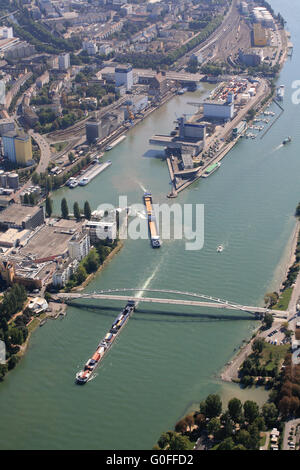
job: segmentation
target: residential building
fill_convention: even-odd
[[[70,278],[75,272],[80,262],[76,259],[72,260],[68,259],[65,263],[60,263],[59,262],[57,271],[55,271],[52,277],[52,282],[53,286],[60,288],[64,286],[68,282]]]
[[[75,234],[69,242],[68,247],[69,254],[72,259],[82,260],[85,256],[87,256],[90,250],[90,239],[88,234],[86,233],[82,233],[80,234]]]
[[[63,53],[65,54],[60,54],[58,58],[58,62],[59,70],[63,71],[67,71],[70,66],[70,54],[68,53]]]

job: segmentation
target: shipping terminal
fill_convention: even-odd
[[[101,341],[98,345],[96,350],[92,357],[89,359],[82,370],[76,374],[76,384],[84,384],[90,380],[93,374],[100,363],[112,345],[114,341],[118,335],[129,319],[135,308],[135,303],[133,300],[129,300],[126,306],[122,311],[116,318],[111,327],[109,331]]]
[[[153,248],[159,248],[161,245],[160,239],[157,226],[156,220],[153,209],[152,202],[152,194],[150,193],[144,193],[144,203],[146,207],[148,222],[149,229],[151,241],[151,244]]]

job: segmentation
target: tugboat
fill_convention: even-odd
[[[285,138],[282,143],[283,145],[287,145],[286,144],[291,142],[292,139],[289,135],[289,137]]]

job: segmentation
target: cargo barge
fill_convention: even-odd
[[[120,137],[106,147],[105,150],[106,151],[112,150],[113,148],[119,144],[124,140],[126,139],[126,136],[124,135]]]
[[[98,345],[96,350],[92,357],[88,360],[83,369],[76,374],[76,383],[81,385],[87,383],[91,378],[93,373],[99,365],[119,334],[129,319],[135,308],[135,302],[130,300],[120,314],[116,318],[113,323],[109,331],[101,341]]]
[[[149,229],[151,241],[151,244],[153,248],[159,248],[161,245],[159,234],[155,217],[152,204],[152,194],[150,193],[144,193],[144,203],[146,207],[148,222]]]

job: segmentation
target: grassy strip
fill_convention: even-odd
[[[277,303],[272,308],[272,309],[277,310],[286,311],[288,308],[289,303],[292,295],[293,289],[293,287],[288,287],[290,288],[286,288],[281,294]]]

